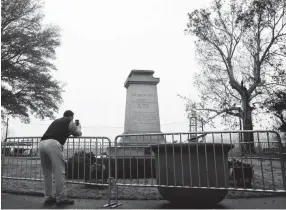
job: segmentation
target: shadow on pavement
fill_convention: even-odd
[[[202,205],[201,203],[200,205],[196,204],[197,205],[183,204],[185,203],[179,204],[166,203],[161,205],[160,204],[159,209],[227,209],[227,207],[221,204],[207,205],[209,204]]]
[[[72,209],[70,208],[74,209],[76,207],[74,205],[70,205],[58,206],[56,204],[52,204],[46,205],[43,204],[41,208],[42,209]]]

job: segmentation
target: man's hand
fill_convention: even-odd
[[[74,121],[71,121],[69,125],[69,129],[72,135],[75,136],[82,136],[81,127],[80,123],[77,127]]]
[[[78,129],[81,130],[81,125],[80,122],[77,126]]]

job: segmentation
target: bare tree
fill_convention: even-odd
[[[243,123],[243,130],[253,130],[253,112],[258,109],[265,99],[266,96],[278,90],[286,91],[284,62],[286,55],[286,29],[285,0],[249,0],[245,1],[233,0],[215,0],[211,7],[194,11],[189,14],[189,22],[187,26],[186,32],[190,33],[196,37],[196,52],[199,63],[202,68],[200,73],[195,76],[195,84],[198,88],[200,93],[200,103],[187,98],[186,111],[196,110],[199,115],[209,123],[218,116],[222,116],[226,123],[234,125],[233,122],[234,117],[241,118]],[[244,141],[249,142],[246,152],[250,151],[254,152],[254,139],[252,133],[244,133]]]
[[[272,113],[275,117],[277,123],[274,127],[282,132],[286,132],[286,92],[278,91],[279,92],[275,92],[274,95],[273,95],[265,100],[264,105],[267,111],[268,112]]]

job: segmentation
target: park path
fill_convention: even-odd
[[[227,199],[223,200],[220,204],[206,208],[217,209],[286,209],[286,196],[283,197],[258,198],[246,199]],[[58,208],[55,206],[43,206],[43,198],[32,196],[19,195],[7,194],[1,194],[1,209],[47,209]],[[117,208],[122,209],[168,209],[189,208],[193,208],[198,209],[207,207],[202,207],[198,206],[194,207],[186,206],[174,206],[170,204],[166,201],[150,200],[146,201],[142,200],[124,200],[119,202],[123,203],[123,205]],[[102,207],[106,202],[106,200],[80,199],[75,199],[75,204],[70,206],[66,206],[65,208],[72,209],[102,209]]]

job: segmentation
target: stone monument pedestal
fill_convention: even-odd
[[[150,70],[132,70],[129,75],[124,85],[127,90],[126,101],[124,132],[121,138],[117,140],[117,157],[138,157],[151,156],[152,152],[148,146],[151,144],[159,144],[165,141],[164,136],[160,134],[160,124],[158,100],[157,89],[157,85],[159,82],[159,78],[153,77],[154,71]],[[111,147],[110,149],[107,149],[107,155],[115,158],[115,147]],[[144,135],[144,133],[154,133],[154,135]],[[129,136],[133,134],[137,136]]]
[[[117,157],[120,158],[130,158],[128,159],[135,157],[142,157],[147,156],[150,151],[150,147],[149,149],[148,146],[137,146],[128,145],[124,146],[117,146]],[[109,151],[108,150],[107,155],[111,156],[113,159],[115,156],[115,147],[111,147]]]

